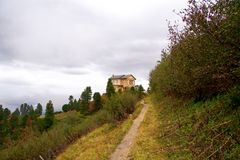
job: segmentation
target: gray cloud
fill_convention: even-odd
[[[106,80],[112,74],[122,74],[131,73],[135,75],[139,81],[138,82],[147,84],[148,74],[151,69],[160,58],[160,54],[162,49],[167,46],[168,32],[166,19],[174,21],[177,16],[171,11],[174,9],[179,10],[186,5],[187,0],[182,0],[177,2],[173,0],[164,1],[152,0],[145,0],[141,1],[133,0],[129,1],[125,0],[118,1],[104,0],[100,1],[96,0],[90,1],[66,0],[0,0],[0,71],[2,72],[0,76],[0,82],[5,85],[0,85],[0,90],[5,92],[5,94],[0,94],[0,103],[4,103],[8,105],[15,105],[17,101],[24,101],[29,97],[35,103],[34,99],[38,99],[42,101],[52,97],[59,104],[61,97],[71,94],[80,94],[81,90],[87,85],[92,85],[95,90],[104,92],[105,88]]]

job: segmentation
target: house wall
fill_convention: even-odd
[[[135,86],[135,79],[131,76],[130,76],[126,79],[122,80],[122,83],[123,87],[126,87],[130,88]]]
[[[129,76],[125,79],[113,79],[112,81],[115,91],[118,92],[119,90],[123,91],[124,89],[134,87],[135,85],[135,81],[134,77],[130,76]]]

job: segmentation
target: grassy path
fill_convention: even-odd
[[[139,160],[163,160],[167,158],[163,156],[163,154],[162,149],[160,145],[159,139],[160,127],[159,114],[161,114],[160,108],[158,106],[158,108],[154,106],[148,101],[149,108],[144,120],[143,121],[139,129],[137,137],[134,145],[132,149],[130,159]]]
[[[128,159],[128,155],[133,145],[138,132],[138,129],[140,125],[143,120],[146,113],[148,109],[148,105],[144,104],[144,106],[141,112],[138,116],[134,121],[130,129],[122,141],[118,146],[113,154],[112,154],[110,159],[113,160],[126,160]]]

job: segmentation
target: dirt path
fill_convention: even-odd
[[[126,160],[128,159],[128,155],[130,151],[132,146],[134,143],[135,138],[137,134],[138,130],[139,127],[144,118],[145,114],[146,113],[148,109],[148,105],[144,104],[144,106],[141,111],[141,112],[138,116],[134,121],[130,129],[116,149],[112,155],[111,154],[110,160]]]

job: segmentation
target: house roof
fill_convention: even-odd
[[[127,75],[112,75],[111,79],[125,79],[129,77],[130,76],[132,76],[136,81],[136,78],[131,74]]]

